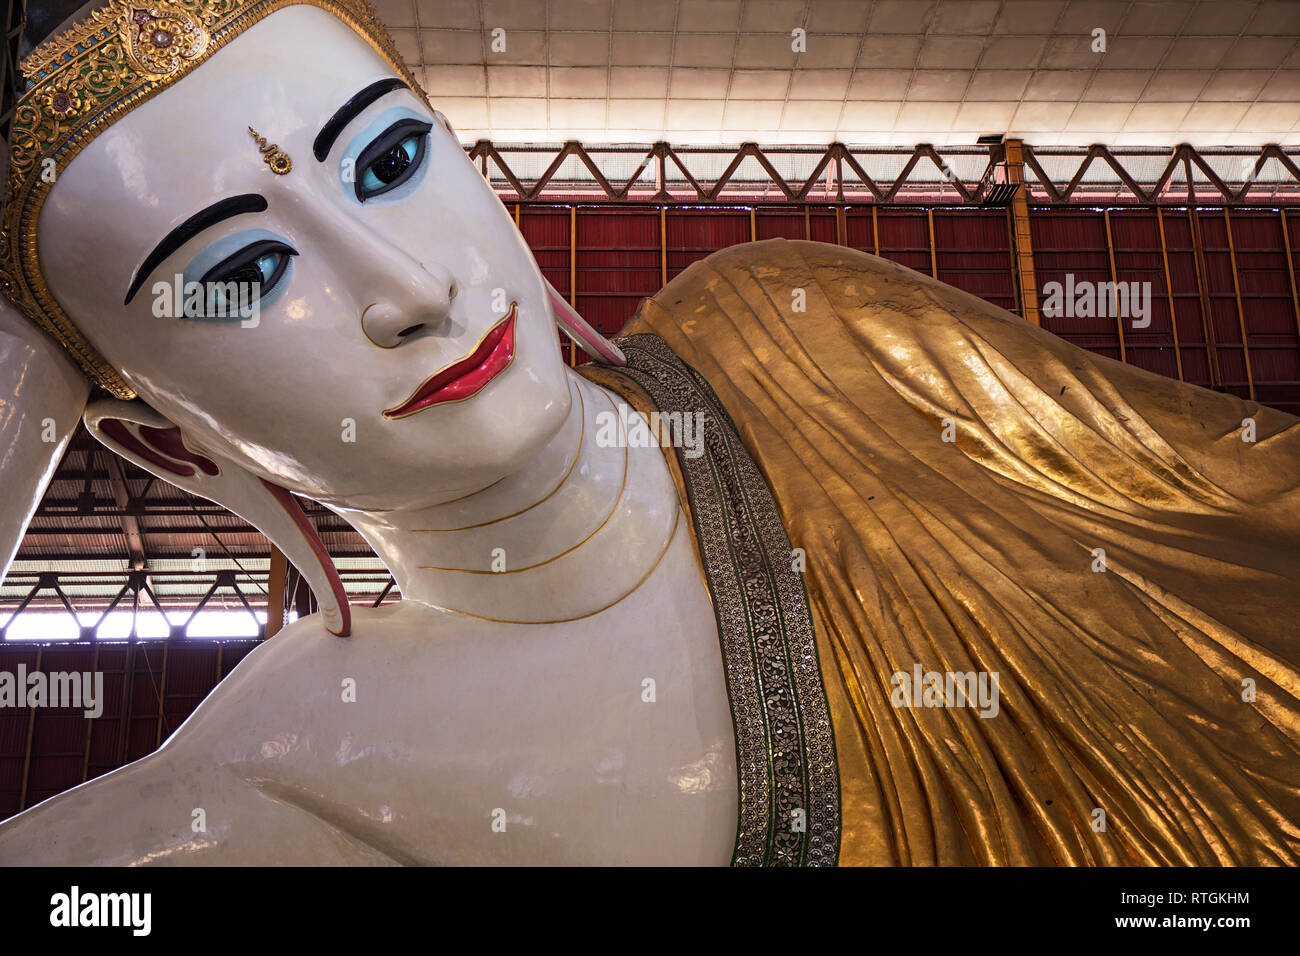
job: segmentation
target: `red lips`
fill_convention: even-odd
[[[475,395],[510,364],[514,356],[514,333],[517,304],[512,302],[508,315],[489,330],[471,354],[439,371],[422,383],[404,403],[381,412],[384,417],[391,420],[401,419],[431,406],[465,400]]]

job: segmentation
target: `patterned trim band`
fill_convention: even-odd
[[[420,90],[367,0],[168,0],[156,3],[145,0],[110,0],[107,6],[35,49],[20,67],[29,87],[15,108],[3,225],[0,229],[0,290],[24,314],[64,346],[92,381],[118,398],[135,398],[135,392],[81,333],[48,289],[38,257],[37,227],[40,211],[58,175],[85,146],[123,115],[174,84],[235,37],[276,10],[305,3],[330,12],[358,32],[416,90]]]
[[[627,357],[626,368],[601,370],[602,376],[625,377],[636,383],[663,412],[702,412],[705,454],[694,458],[678,455],[717,621],[736,738],[739,787],[739,816],[733,866],[834,865],[838,858],[840,834],[840,790],[833,735],[808,600],[801,575],[792,569],[792,547],[777,506],[762,475],[741,442],[732,420],[704,377],[678,358],[659,336],[643,333],[614,340]]]

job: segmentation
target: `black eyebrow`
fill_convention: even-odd
[[[267,200],[258,194],[243,194],[218,201],[195,214],[168,233],[149,254],[137,271],[125,297],[124,305],[129,304],[138,290],[156,267],[191,238],[211,226],[235,216],[247,213],[265,211],[268,207]]]
[[[353,119],[375,101],[391,92],[401,89],[410,89],[409,85],[402,79],[394,77],[377,81],[366,87],[352,97],[330,117],[318,134],[313,143],[313,151],[316,159],[320,162],[324,161],[338,136]]]

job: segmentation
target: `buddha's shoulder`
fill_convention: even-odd
[[[476,620],[411,601],[403,600],[377,608],[354,605],[351,609],[351,628],[349,636],[341,637],[329,632],[320,613],[304,616],[284,626],[279,632],[256,647],[245,659],[249,665],[243,671],[265,674],[283,669],[292,670],[304,661],[348,661],[410,646],[431,646],[435,640],[459,636],[462,632],[475,627]]]

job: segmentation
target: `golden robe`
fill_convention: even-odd
[[[991,304],[883,259],[828,244],[773,240],[730,247],[689,268],[642,307],[625,332],[654,332],[711,384],[773,492],[792,544],[807,553],[806,585],[833,727],[842,805],[841,864],[1295,864],[1300,849],[1300,420],[1254,403],[1177,382],[1083,351]],[[971,707],[894,707],[891,676],[924,671],[998,673],[1001,712],[989,719]]]

